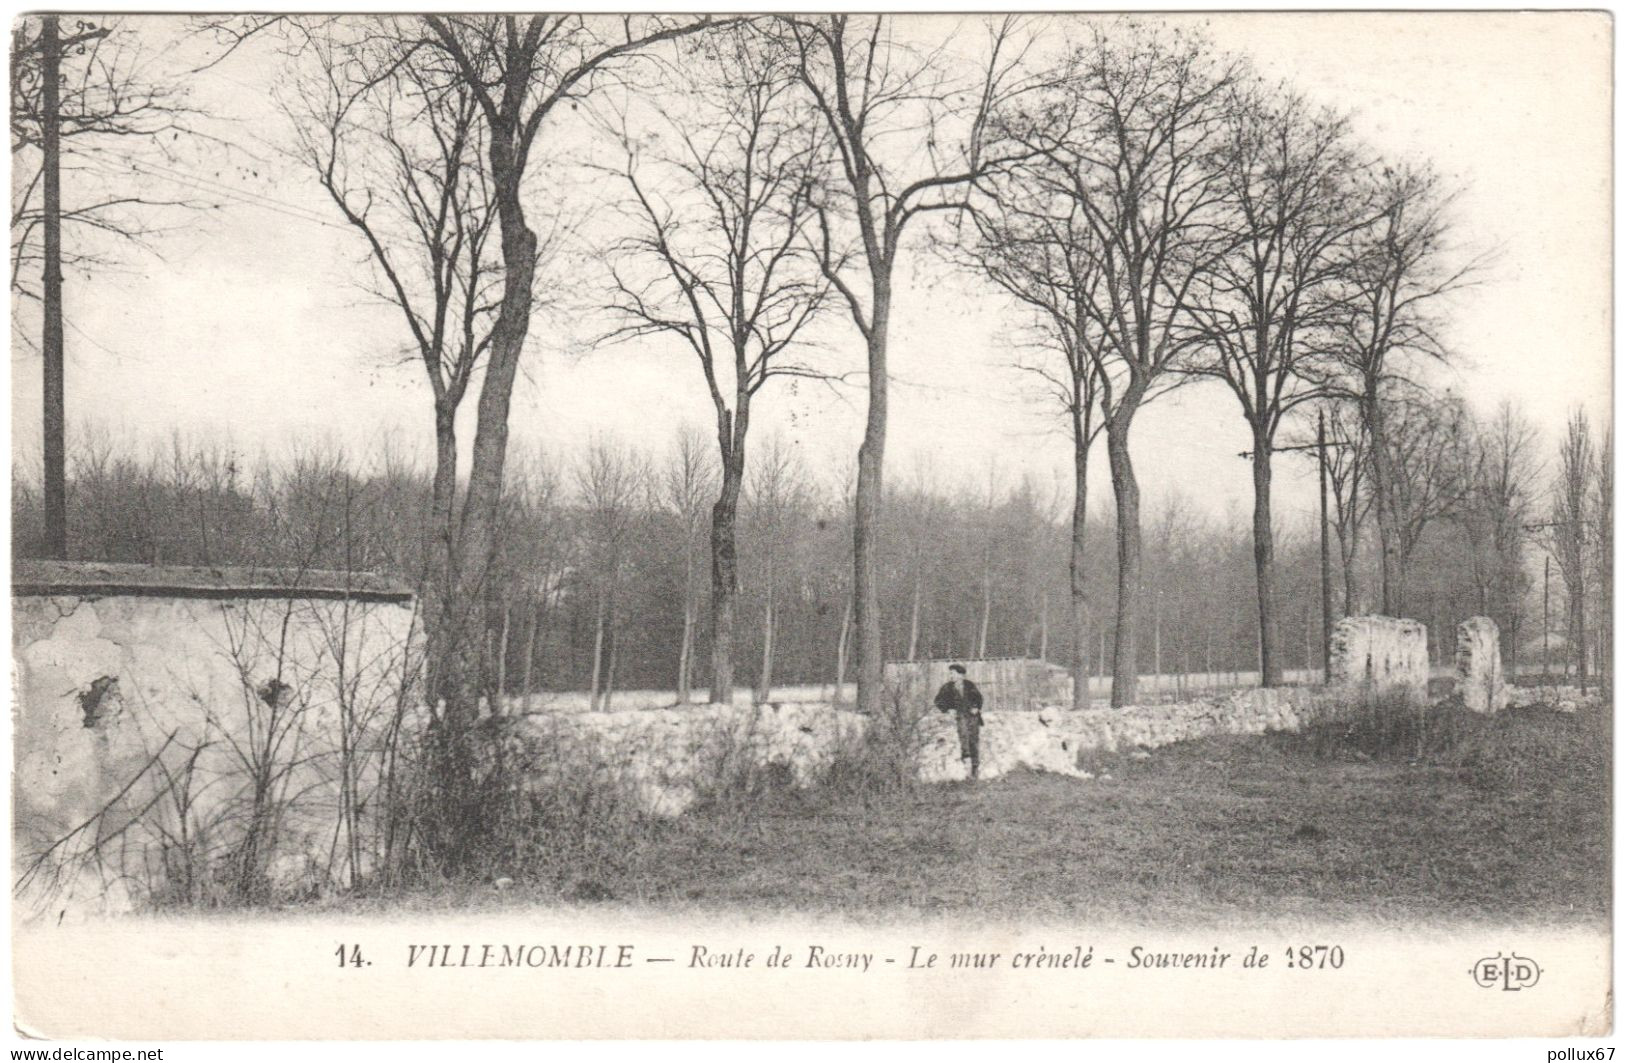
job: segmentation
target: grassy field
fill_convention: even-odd
[[[1486,719],[1456,710],[1433,720],[1420,756],[1414,734],[1351,733],[1346,726],[1303,734],[1204,739],[1145,753],[1093,755],[1090,780],[1024,773],[975,784],[919,786],[891,793],[772,790],[703,807],[673,821],[648,821],[501,890],[474,886],[390,900],[391,906],[610,904],[678,911],[784,911],[883,917],[908,914],[1172,922],[1241,918],[1336,920],[1423,925],[1464,922],[1595,923],[1607,920],[1610,893],[1610,728],[1606,711],[1564,715],[1533,707]]]

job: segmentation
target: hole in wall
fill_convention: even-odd
[[[103,722],[115,707],[113,701],[117,693],[118,681],[116,677],[104,675],[93,681],[88,688],[78,693],[78,699],[83,715],[83,726],[87,728],[95,727]]]

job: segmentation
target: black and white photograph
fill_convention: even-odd
[[[1589,1046],[1613,1033],[1613,20],[1610,12],[13,13],[11,51],[11,934],[14,1043],[229,1041],[1516,1038]]]

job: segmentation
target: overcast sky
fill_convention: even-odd
[[[1496,255],[1484,284],[1453,299],[1448,336],[1458,361],[1438,382],[1461,391],[1481,411],[1515,397],[1550,438],[1570,407],[1583,404],[1595,419],[1610,419],[1610,24],[1605,14],[1429,14],[1202,16],[1215,40],[1318,101],[1352,111],[1361,137],[1388,156],[1428,158],[1465,187],[1455,211],[1465,240]],[[429,394],[418,363],[403,359],[401,320],[364,294],[365,249],[307,175],[273,155],[285,122],[269,101],[277,66],[266,52],[249,50],[195,79],[194,106],[214,117],[208,130],[240,147],[205,151],[145,180],[221,202],[155,244],[161,256],[133,255],[125,270],[67,282],[69,421],[98,423],[126,441],[162,437],[173,431],[231,441],[247,455],[319,440],[364,449],[385,438],[430,453]],[[894,386],[887,466],[893,478],[929,465],[939,480],[1014,481],[1027,474],[1064,485],[1069,447],[1048,407],[1024,398],[1011,337],[1015,320],[986,287],[921,251],[903,265],[892,329]],[[579,341],[596,327],[575,305],[568,313],[536,320],[511,422],[516,442],[567,451],[597,430],[662,449],[684,420],[709,428],[710,408],[696,364],[673,342],[649,341],[584,352]],[[1206,385],[1161,400],[1135,422],[1135,450],[1142,486],[1153,501],[1175,491],[1216,514],[1248,512],[1251,501],[1244,424],[1229,392]],[[754,423],[798,443],[813,470],[831,476],[855,454],[863,412],[862,390],[779,383],[765,392]],[[40,361],[16,344],[11,361],[14,446],[37,451]],[[1277,457],[1278,519],[1295,524],[1313,501],[1312,466],[1301,457]],[[831,319],[825,361],[854,370],[863,362],[861,340],[843,319]],[[131,17],[125,24],[157,41],[175,31],[173,20]],[[1096,483],[1103,499],[1109,486],[1102,453]],[[945,27],[922,22],[915,30],[929,36]]]

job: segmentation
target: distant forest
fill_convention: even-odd
[[[574,455],[523,453],[512,463],[502,508],[498,569],[484,613],[489,668],[508,692],[589,689],[597,644],[601,684],[620,689],[705,688],[710,681],[708,533],[716,470],[705,440],[690,431],[656,452],[598,440]],[[399,453],[356,455],[313,449],[283,461],[250,463],[228,446],[176,439],[145,450],[90,431],[71,461],[69,514],[74,558],[106,561],[364,570],[390,574],[422,590],[427,554],[430,472]],[[1416,472],[1407,578],[1413,615],[1428,625],[1434,661],[1451,660],[1456,623],[1479,613],[1496,618],[1510,663],[1539,666],[1546,557],[1552,557],[1550,632],[1554,671],[1575,666],[1568,633],[1578,622],[1563,575],[1577,545],[1587,582],[1593,663],[1608,636],[1601,543],[1567,528],[1597,528],[1610,452],[1577,417],[1554,455],[1541,452],[1536,434],[1510,405],[1481,423],[1449,403],[1433,437],[1406,450]],[[956,472],[952,479],[919,469],[889,477],[881,584],[886,658],[1032,656],[1071,666],[1067,620],[1070,485]],[[751,464],[740,513],[739,684],[825,684],[850,675],[851,483],[808,464],[797,448],[770,436]],[[1218,518],[1169,495],[1149,506],[1145,552],[1148,635],[1138,650],[1142,674],[1258,669],[1252,532],[1244,510]],[[1333,463],[1333,616],[1373,611],[1378,573],[1366,491],[1347,457]],[[1284,663],[1287,669],[1321,668],[1318,541],[1310,521],[1279,529]],[[1110,675],[1113,538],[1090,536],[1089,598],[1109,615],[1093,617],[1090,675]],[[13,499],[14,557],[37,556],[42,518],[37,476],[16,468]],[[1109,505],[1090,516],[1101,529],[1111,525]],[[1564,473],[1579,473],[1577,502]],[[1568,506],[1579,505],[1581,523],[1566,520]]]

